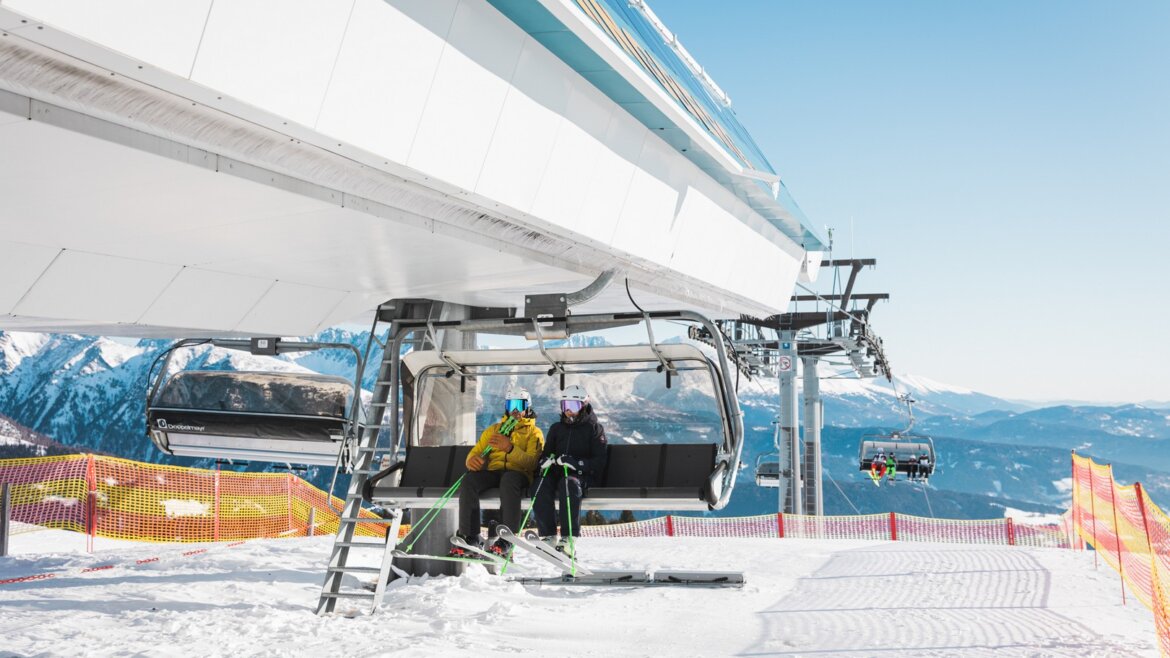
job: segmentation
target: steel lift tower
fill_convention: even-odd
[[[809,515],[823,515],[821,452],[822,403],[817,368],[818,360],[831,356],[844,355],[858,377],[892,376],[882,341],[872,329],[869,318],[877,302],[890,299],[887,293],[853,293],[857,277],[863,268],[876,265],[876,259],[825,260],[821,267],[849,269],[841,294],[805,294],[792,296],[793,311],[761,319],[743,316],[735,320],[721,321],[720,327],[734,345],[737,366],[745,376],[777,377],[779,381],[779,409],[776,441],[779,463],[774,471],[779,489],[779,507],[782,512]],[[803,377],[802,395],[798,395],[797,374]],[[709,338],[692,331],[692,338],[703,340]],[[813,310],[801,310],[801,305],[812,303]]]

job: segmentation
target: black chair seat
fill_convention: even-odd
[[[589,487],[582,501],[582,509],[614,510],[707,509],[709,502],[706,497],[708,479],[715,467],[716,444],[652,444],[648,445],[610,445],[604,484]],[[373,476],[367,484],[364,494],[366,501],[385,506],[415,508],[432,506],[466,470],[463,463],[468,446],[442,446],[438,447],[414,447],[408,453],[405,463]],[[481,507],[490,509],[499,507],[498,489],[489,489],[480,496]],[[401,469],[401,482],[395,483],[388,475]],[[526,497],[522,504],[526,509],[530,501]]]

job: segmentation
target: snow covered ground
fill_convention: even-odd
[[[93,555],[85,553],[85,537],[74,533],[41,530],[11,537],[9,558],[0,558],[0,580],[47,572],[61,574],[51,579],[0,585],[0,656],[262,656],[321,655],[370,656],[524,655],[627,656],[1158,656],[1151,612],[1131,597],[1123,607],[1117,577],[1106,565],[1094,570],[1092,553],[1062,550],[883,542],[752,539],[584,539],[579,544],[587,563],[614,568],[670,568],[744,571],[747,583],[742,589],[525,586],[471,567],[462,577],[421,578],[394,582],[376,615],[315,617],[314,612],[332,537],[250,541],[241,545],[137,544],[97,538]],[[545,564],[522,558],[511,574],[552,575]],[[81,574],[81,568],[109,564],[115,568]]]

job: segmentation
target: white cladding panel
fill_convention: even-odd
[[[529,38],[524,45],[493,138],[476,190],[480,194],[525,212],[530,212],[556,143],[557,131],[568,103],[573,71],[555,58],[550,58],[544,48]]]
[[[367,326],[371,321],[373,315],[369,312],[388,299],[384,293],[351,292],[347,294],[341,302],[325,316],[322,326],[327,327],[334,326],[345,323],[358,323]]]
[[[248,312],[274,283],[270,280],[239,276],[185,267],[142,316],[140,322],[150,324],[180,326],[201,329],[213,329],[237,326]]]
[[[306,126],[315,125],[341,44],[353,3],[327,0],[232,0],[215,3],[210,14],[192,74],[191,80]]]
[[[314,199],[255,184],[241,178],[196,167],[134,149],[113,146],[109,142],[31,120],[0,128],[5,149],[21,153],[21,158],[0,158],[0,180],[23,193],[7,195],[2,211],[5,218],[20,218],[4,224],[5,239],[41,244],[186,265],[227,257],[249,247],[233,238],[234,226],[265,218],[301,214],[326,205]],[[69,181],[68,194],[60,193],[61,181]]]
[[[619,108],[614,111],[606,131],[604,144],[591,173],[587,180],[584,202],[574,228],[606,244],[611,243],[635,173],[637,157],[648,134],[647,130],[630,115]]]
[[[3,5],[7,8],[27,14],[54,26],[182,77],[189,77],[212,0],[72,0],[4,0]]]
[[[578,78],[571,78],[572,84],[564,114],[531,211],[535,215],[562,226],[575,227],[580,217],[590,176],[605,149],[600,140],[605,136],[615,108],[595,87]],[[612,234],[613,222],[602,229]]]
[[[321,204],[319,208],[312,211],[266,217],[225,227],[215,235],[222,241],[231,243],[231,247],[213,254],[214,258],[202,259],[192,253],[190,261],[207,263],[207,268],[252,276],[320,283],[318,278],[301,278],[297,273],[306,262],[318,258],[355,254],[361,245],[376,240],[379,236],[373,233],[386,222],[375,217]],[[345,288],[345,281],[352,281],[352,271],[342,271],[330,284]],[[289,260],[290,253],[299,256],[294,263]]]
[[[484,2],[461,2],[456,12],[415,140],[406,165],[468,190],[474,189],[485,159],[509,86],[507,82],[513,75],[524,40],[524,33]]]
[[[393,162],[406,162],[417,131],[445,43],[444,38],[459,0],[440,0],[388,3],[383,0],[357,0],[317,126],[320,131],[361,147]]]
[[[0,126],[11,124],[19,124],[27,121],[30,113],[30,103],[28,99],[0,90]],[[9,134],[0,129],[0,139],[5,139],[7,134]]]
[[[61,251],[55,248],[29,244],[0,241],[0,314],[9,314],[30,287],[41,275]]]
[[[678,221],[678,237],[670,265],[681,272],[745,294],[776,308],[785,308],[800,265],[798,260],[777,253],[777,247],[740,222],[716,222],[711,220],[727,213],[721,207],[696,188],[688,188],[685,192]]]
[[[277,281],[267,292],[240,323],[235,328],[240,332],[256,334],[273,334],[310,335],[316,332],[325,318],[345,299],[346,294],[338,291]]]
[[[642,154],[638,162],[612,243],[613,247],[660,264],[668,264],[671,253],[673,225],[680,194],[674,179],[679,177],[671,168],[671,157],[678,157],[669,146],[651,133],[644,141]]]
[[[12,315],[23,316],[128,323],[137,321],[146,307],[159,296],[180,270],[179,266],[167,264],[73,251],[65,251],[58,256],[12,311]]]

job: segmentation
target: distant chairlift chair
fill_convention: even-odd
[[[859,448],[859,471],[869,471],[874,457],[879,454],[889,455],[893,454],[897,465],[897,471],[901,473],[915,472],[919,478],[929,478],[934,472],[937,462],[937,458],[932,438],[928,436],[911,434],[914,423],[912,408],[914,401],[907,395],[899,398],[907,404],[909,423],[905,429],[882,435],[863,435]],[[928,463],[924,470],[920,464],[920,457],[924,454],[928,456]]]
[[[755,475],[756,485],[765,488],[780,488],[781,471],[779,458],[779,454],[762,454],[757,459]]]

